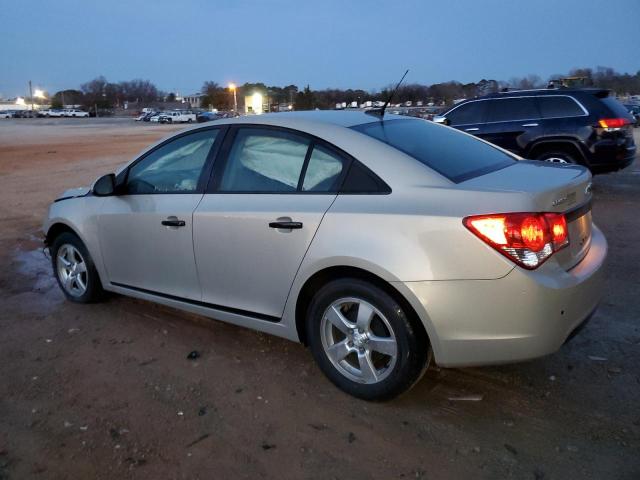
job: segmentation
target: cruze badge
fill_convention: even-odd
[[[552,204],[553,207],[566,203],[571,204],[575,203],[576,197],[576,193],[572,192],[553,201]]]

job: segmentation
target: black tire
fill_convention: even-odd
[[[575,155],[569,152],[561,150],[544,151],[537,155],[536,160],[546,161],[552,163],[579,164],[581,164],[575,156]],[[557,158],[557,161],[552,160]]]
[[[382,401],[389,400],[407,391],[422,377],[430,362],[431,350],[427,336],[422,328],[410,320],[407,313],[395,299],[384,290],[368,282],[353,278],[345,278],[327,283],[314,296],[308,308],[306,319],[307,340],[312,354],[323,373],[339,388],[351,395],[369,401]],[[381,380],[374,383],[363,383],[355,380],[342,373],[329,357],[323,344],[323,317],[333,303],[346,298],[363,300],[376,309],[385,317],[395,336],[397,352],[393,366],[388,365],[390,371],[380,376]],[[347,355],[356,355],[350,361],[357,361],[360,357],[356,351]],[[380,318],[375,316],[371,323],[373,331],[374,322],[381,322]],[[391,358],[382,356],[383,362]],[[349,346],[353,347],[354,343],[350,341]],[[348,362],[348,356],[342,362]]]
[[[88,251],[83,243],[75,234],[68,232],[64,232],[55,238],[50,248],[53,272],[58,284],[68,300],[78,303],[92,303],[97,302],[103,299],[105,295],[101,282],[93,261]],[[82,294],[77,295],[71,294],[63,284],[57,263],[59,249],[69,244],[79,252],[86,267],[86,274],[83,278],[86,288]]]

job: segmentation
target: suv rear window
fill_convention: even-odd
[[[410,120],[398,119],[362,124],[351,128],[391,146],[411,156],[420,162],[436,171],[455,183],[461,182],[514,164],[516,160],[510,155],[489,144],[454,129],[440,126],[424,120]]]
[[[582,116],[586,114],[579,105],[572,98],[565,96],[542,96],[537,98],[539,108],[541,112],[542,118],[552,118],[565,117]]]

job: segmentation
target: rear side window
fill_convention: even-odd
[[[449,120],[451,125],[461,125],[479,123],[483,121],[486,101],[474,101],[462,105],[452,110],[450,113],[446,114],[446,118]]]
[[[522,98],[508,98],[485,101],[488,105],[487,117],[486,122],[495,122],[516,121],[540,118],[540,116],[533,97],[524,97]]]
[[[254,128],[245,128],[238,131],[228,158],[222,177],[219,190],[226,192],[251,192],[255,193],[284,192],[296,192],[298,184],[310,143],[309,139],[282,131]]]
[[[629,118],[629,113],[625,107],[619,101],[612,97],[608,96],[600,100],[611,110],[615,117]]]
[[[569,97],[561,96],[542,96],[537,98],[538,105],[541,112],[542,118],[548,118],[569,117],[585,115],[585,114],[581,107],[577,104],[575,100]]]
[[[362,124],[351,128],[387,144],[407,154],[456,183],[500,169],[514,164],[515,160],[512,156],[489,144],[454,129],[443,127],[424,120],[403,120],[399,119]]]
[[[344,159],[321,146],[315,144],[303,179],[302,191],[321,192],[337,191],[338,183],[346,163]]]

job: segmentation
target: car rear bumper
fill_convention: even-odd
[[[590,250],[582,261],[567,272],[551,259],[537,270],[531,271],[515,268],[504,277],[494,280],[470,280],[403,282],[399,289],[408,293],[408,298],[422,319],[430,336],[436,362],[442,366],[470,366],[517,362],[546,355],[557,351],[568,338],[597,308],[603,289],[603,265],[607,252],[606,238],[594,224]]]
[[[631,164],[635,160],[636,152],[636,147],[634,143],[621,145],[610,142],[601,142],[594,147],[594,151],[590,159],[590,168],[595,172],[600,173],[619,170],[624,168]]]

